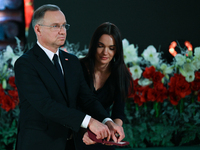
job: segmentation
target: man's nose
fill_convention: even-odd
[[[65,27],[61,26],[60,27],[60,28],[59,32],[64,33],[66,33],[66,31]]]

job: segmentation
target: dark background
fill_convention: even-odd
[[[61,0],[48,0],[48,2],[45,0],[34,0],[34,7],[37,8],[42,4],[49,3],[58,5],[65,14],[68,22],[71,26],[68,32],[67,39],[70,43],[80,43],[80,50],[84,49],[84,45],[88,47],[90,39],[95,29],[102,23],[108,21],[113,23],[117,25],[121,32],[122,38],[126,38],[131,44],[139,45],[139,55],[149,45],[153,45],[158,50],[164,52],[163,58],[170,60],[172,57],[167,50],[169,46],[172,41],[177,40],[181,42],[186,40],[190,41],[194,48],[195,47],[200,46],[200,40],[199,42],[200,32],[200,11],[199,7],[200,1],[196,0],[180,0],[182,1],[174,0]],[[31,26],[27,43],[35,42],[35,35]]]

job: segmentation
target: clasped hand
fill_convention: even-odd
[[[113,141],[116,142],[120,142],[125,136],[124,132],[122,127],[111,121],[107,121],[105,124],[107,125],[105,125],[98,121],[92,118],[91,118],[90,122],[88,126],[91,131],[95,134],[96,134],[96,138],[99,139],[107,139],[105,140],[109,141],[111,137]],[[88,133],[86,132],[83,137],[83,142],[87,145],[95,144],[95,142],[90,139]],[[117,137],[116,138],[116,133],[120,135]]]

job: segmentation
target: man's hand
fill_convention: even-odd
[[[93,118],[91,118],[89,123],[88,126],[91,131],[95,134],[96,134],[96,138],[98,139],[102,139],[107,138],[108,142],[110,140],[111,134],[109,128],[108,130],[108,126],[105,125],[98,121]]]
[[[111,121],[107,121],[105,124],[107,125],[111,133],[111,136],[115,143],[116,142],[120,142],[123,138],[124,140],[125,135],[123,129],[123,127],[118,125],[115,123]],[[119,135],[117,138],[116,135]]]
[[[85,132],[85,133],[82,139],[85,144],[88,145],[95,144],[97,142],[92,141],[89,137],[88,132]]]

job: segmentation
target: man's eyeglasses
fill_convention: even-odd
[[[67,30],[71,27],[70,26],[69,24],[57,25],[59,24],[53,25],[48,25],[38,24],[39,26],[43,26],[50,27],[51,31],[58,31],[63,28],[63,29]]]

